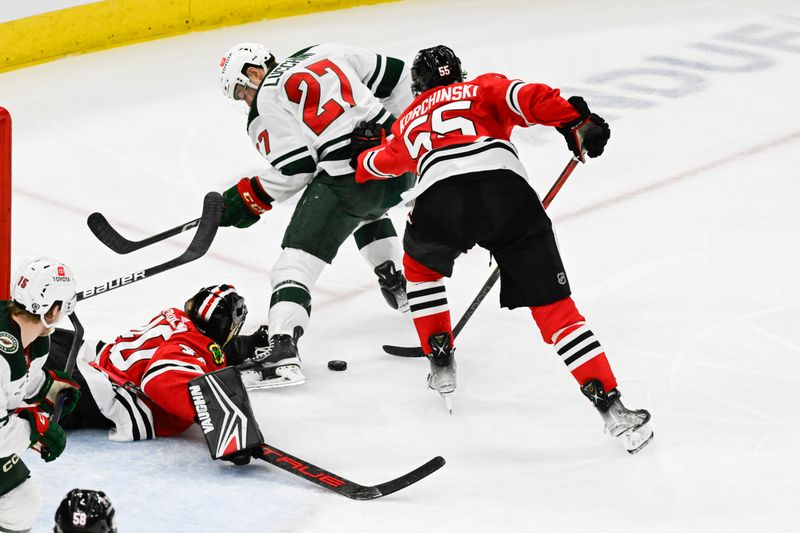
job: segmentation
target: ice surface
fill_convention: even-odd
[[[582,94],[610,123],[614,134],[604,156],[577,168],[551,208],[576,301],[607,349],[628,406],[650,409],[657,438],[640,455],[630,456],[602,431],[601,421],[523,311],[500,311],[493,291],[458,340],[460,380],[453,417],[425,386],[426,362],[384,356],[381,343],[414,344],[411,321],[388,310],[354,245],[348,242],[318,284],[311,327],[301,343],[306,385],[252,395],[257,416],[268,442],[363,484],[382,483],[441,453],[448,465],[421,483],[379,501],[352,502],[263,464],[240,468],[211,462],[200,435],[132,444],[110,443],[99,432],[72,433],[65,454],[51,465],[25,453],[45,502],[35,531],[47,531],[59,499],[74,486],[106,490],[117,508],[121,531],[389,532],[789,532],[798,530],[800,337],[800,272],[797,82],[800,65],[800,9],[791,0],[553,2],[469,1],[410,1],[259,23],[172,38],[68,59],[0,75],[0,102],[14,117],[14,262],[39,253],[59,257],[73,267],[83,288],[174,256],[187,241],[184,237],[123,257],[101,246],[84,226],[86,215],[99,209],[129,237],[143,237],[197,216],[205,191],[223,189],[262,164],[244,132],[245,115],[224,99],[217,85],[216,60],[237,41],[263,40],[280,57],[315,42],[339,41],[410,59],[418,48],[446,42],[455,48],[471,75],[491,71],[562,87],[565,94]],[[292,206],[275,208],[250,230],[222,229],[206,258],[156,278],[83,302],[78,309],[89,335],[108,338],[210,283],[233,282],[248,299],[250,332],[266,317],[268,275]],[[561,136],[545,127],[516,132],[515,139],[537,190],[544,192],[569,159]],[[488,254],[477,250],[460,260],[447,292],[457,318],[491,271]],[[331,358],[348,360],[347,372],[330,373],[325,364]],[[405,213],[399,208],[392,212],[399,228]]]

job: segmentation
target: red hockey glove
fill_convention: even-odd
[[[59,457],[65,448],[66,442],[66,435],[60,425],[55,421],[50,420],[46,413],[35,407],[31,407],[18,410],[16,414],[21,418],[27,420],[31,427],[31,437],[30,435],[31,446],[38,450],[45,461],[50,462]]]
[[[42,386],[34,396],[26,400],[26,403],[35,404],[48,413],[52,413],[57,399],[60,393],[64,393],[65,399],[63,407],[62,416],[66,416],[74,410],[77,405],[80,395],[79,385],[68,376],[65,371],[57,370],[50,370],[44,369],[45,380]]]
[[[221,227],[233,226],[240,228],[247,228],[259,220],[260,215],[271,209],[274,200],[263,188],[258,177],[244,178],[223,193],[224,205],[224,211],[220,223]]]
[[[565,138],[569,149],[584,163],[584,150],[591,159],[600,156],[603,152],[606,144],[610,137],[610,127],[603,118],[591,112],[583,98],[579,96],[572,96],[567,101],[580,113],[580,118],[565,124],[557,129]]]

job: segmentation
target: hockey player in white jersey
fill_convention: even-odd
[[[400,201],[400,194],[413,184],[413,177],[358,186],[348,162],[351,156],[350,139],[354,128],[363,120],[378,123],[388,131],[395,117],[412,100],[408,71],[401,60],[342,45],[324,44],[303,49],[280,62],[261,44],[247,43],[234,46],[225,54],[220,63],[222,89],[227,97],[245,102],[250,110],[246,128],[254,146],[270,164],[261,175],[242,179],[224,193],[225,207],[221,225],[245,228],[253,224],[276,203],[304,190],[282,240],[283,252],[271,271],[272,292],[268,318],[270,342],[262,360],[243,376],[249,388],[291,385],[304,382],[296,342],[309,325],[312,290],[325,265],[333,260],[341,244],[352,234],[363,256],[378,277],[380,289],[390,306],[405,312],[408,308],[404,278],[400,269],[402,252],[396,232],[385,212]]]
[[[52,259],[36,258],[23,264],[12,279],[11,301],[0,300],[0,532],[12,531],[16,532],[31,531],[39,506],[39,490],[30,478],[30,470],[19,457],[27,448],[36,448],[47,463],[61,456],[66,444],[66,436],[58,422],[50,418],[57,397],[62,390],[67,392],[63,413],[68,413],[74,409],[79,397],[78,386],[64,372],[57,370],[42,370],[49,351],[51,327],[63,317],[72,313],[76,302],[76,284],[71,272],[65,265]]]

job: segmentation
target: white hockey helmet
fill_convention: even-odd
[[[234,99],[234,92],[237,84],[256,89],[257,87],[253,85],[243,71],[248,64],[262,67],[268,72],[270,64],[275,62],[275,57],[264,45],[257,43],[241,43],[230,48],[220,60],[220,81],[223,93],[230,99]]]
[[[50,258],[39,257],[30,260],[19,267],[12,279],[11,295],[13,300],[31,313],[39,316],[46,327],[53,327],[45,321],[45,316],[56,302],[61,302],[61,312],[68,316],[74,311],[77,300],[77,293],[76,283],[71,270],[61,262]]]

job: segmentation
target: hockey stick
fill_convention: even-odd
[[[248,463],[251,457],[260,459],[306,480],[351,499],[366,500],[378,498],[400,490],[422,479],[445,465],[443,457],[437,456],[418,468],[393,480],[373,486],[361,485],[313,465],[304,460],[280,450],[264,442],[238,369],[234,367],[228,367],[192,379],[187,386],[196,414],[196,420],[202,429],[212,458],[226,460],[242,465]]]
[[[499,267],[496,267],[462,316],[453,330],[453,334],[454,338],[458,335],[486,296],[487,296],[500,276],[500,272]],[[573,155],[570,160],[548,192],[542,202],[544,208],[546,209],[558,193],[579,162],[578,157]],[[422,357],[425,355],[421,347],[404,347],[389,345],[383,345],[383,350],[388,354],[403,357]]]
[[[93,212],[87,219],[87,225],[92,232],[102,243],[115,252],[119,254],[127,254],[184,232],[197,226],[202,222],[202,217],[183,224],[153,236],[138,241],[128,240],[116,231],[102,214],[98,212]]]
[[[64,371],[71,378],[76,365],[78,353],[83,341],[84,329],[77,316],[76,311],[68,316],[74,328],[74,334]],[[67,392],[63,390],[57,397],[51,419],[53,421],[58,422],[60,418],[66,398]]]
[[[217,231],[224,207],[224,203],[220,194],[215,192],[208,192],[204,198],[203,209],[194,237],[188,247],[180,256],[161,264],[114,279],[78,293],[78,301],[80,301],[147,278],[198,259],[204,255],[212,243]]]
[[[295,456],[286,453],[268,444],[262,444],[260,451],[255,457],[327,489],[354,500],[371,500],[394,493],[426,477],[442,467],[445,463],[444,457],[439,456],[435,457],[416,469],[390,481],[371,486],[362,485],[315,466]]]

